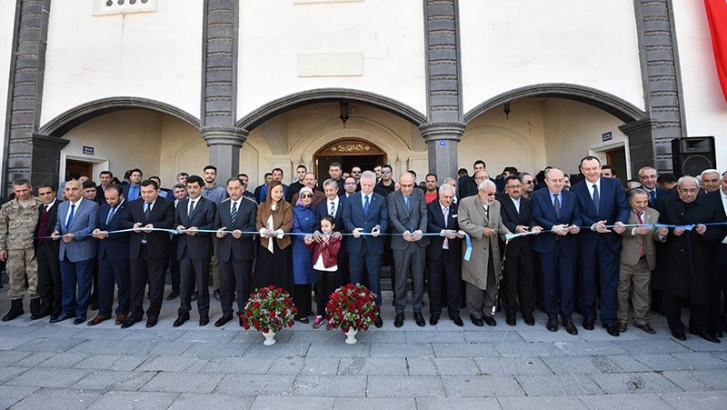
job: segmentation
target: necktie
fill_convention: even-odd
[[[561,211],[561,206],[558,195],[556,194],[554,194],[554,207],[556,216],[559,220],[560,217]]]
[[[641,211],[637,212],[637,216],[639,221],[639,224],[643,224],[644,223],[643,218],[643,212],[639,212]],[[640,257],[644,257],[645,255],[645,244],[642,240],[642,245],[641,250]]]
[[[407,211],[408,213],[410,210],[410,197],[406,195],[405,194],[404,198]]]
[[[442,210],[443,210],[444,222],[445,229],[448,223],[448,211],[449,211],[448,207],[443,207]],[[449,249],[448,246],[448,240],[445,236],[445,240],[444,238],[442,249]]]
[[[330,203],[330,208],[329,215],[331,216],[335,216],[335,204],[332,200]]]
[[[651,190],[650,192],[649,190],[649,204],[653,207],[654,204],[655,206],[656,198],[656,192],[655,190]]]
[[[595,207],[597,213],[599,213],[600,203],[600,197],[598,189],[598,186],[595,184],[593,184],[593,199]]]
[[[231,219],[231,224],[234,225],[236,220],[237,214],[237,202],[235,201],[233,201],[230,217]]]
[[[364,214],[365,215],[367,215],[369,210],[369,196],[367,195],[366,194],[363,208]]]
[[[108,214],[106,222],[106,225],[108,225],[113,217],[115,213],[115,207],[111,207]]]
[[[66,224],[66,228],[69,229],[72,224],[72,223],[74,216],[75,204],[71,204],[70,210],[69,212],[69,216]]]
[[[144,216],[148,221],[151,211],[152,204],[147,202],[145,204]]]
[[[190,203],[190,209],[188,215],[189,216],[191,217],[195,209],[196,200],[192,200]]]

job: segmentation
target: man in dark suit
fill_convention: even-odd
[[[455,186],[444,183],[438,188],[439,198],[427,205],[427,233],[439,233],[442,236],[432,236],[427,251],[427,260],[430,308],[430,325],[434,326],[438,323],[443,306],[446,304],[449,317],[457,326],[462,327],[464,323],[460,317],[460,299],[461,265],[462,256],[461,249],[461,240],[464,236],[459,232],[457,203],[453,203],[455,192]]]
[[[657,186],[657,171],[652,167],[642,167],[638,173],[638,177],[643,189],[646,190],[649,197],[649,207],[655,208],[658,199],[664,196],[673,194],[675,193]]]
[[[31,321],[51,315],[51,319],[57,317],[62,312],[62,282],[59,257],[59,243],[49,238],[55,228],[57,220],[57,212],[60,201],[56,200],[56,193],[52,186],[43,184],[38,187],[38,197],[43,203],[39,210],[38,224],[35,232],[36,250],[36,256],[38,264],[38,290],[41,305],[39,314],[31,314]]]
[[[558,330],[557,316],[560,314],[564,327],[569,334],[576,335],[578,332],[572,320],[576,262],[578,254],[578,245],[577,236],[582,222],[576,194],[564,189],[564,174],[559,168],[551,168],[544,172],[544,179],[547,189],[536,190],[533,194],[532,200],[533,216],[537,224],[550,233],[543,232],[534,238],[533,249],[539,254],[543,273],[544,295],[548,320],[546,326],[549,331],[554,332]]]
[[[99,216],[99,228],[93,231],[93,235],[98,241],[98,251],[97,255],[99,267],[99,275],[98,279],[99,287],[99,311],[97,316],[88,322],[88,326],[93,326],[111,318],[114,298],[114,284],[118,289],[118,305],[116,311],[116,324],[121,325],[126,321],[129,310],[130,298],[130,287],[129,232],[109,234],[110,231],[118,231],[128,205],[123,196],[123,188],[117,185],[111,185],[105,189],[104,194],[107,203],[100,207]]]
[[[251,292],[252,272],[253,259],[255,255],[253,235],[241,233],[256,231],[256,223],[257,205],[255,201],[243,195],[244,188],[240,180],[236,178],[230,178],[227,182],[227,191],[229,198],[221,203],[217,211],[214,225],[218,232],[216,236],[219,240],[218,251],[219,262],[221,305],[223,316],[214,323],[217,328],[232,320],[233,314],[233,296],[237,293],[237,315],[239,316],[243,310]],[[223,231],[233,231],[227,234]]]
[[[596,298],[597,276],[600,280],[600,314],[601,322],[611,336],[620,336],[616,318],[621,244],[621,237],[605,225],[624,225],[629,217],[629,208],[625,191],[617,179],[609,178],[601,178],[601,167],[600,160],[593,156],[586,156],[581,160],[580,169],[585,179],[573,186],[571,190],[577,196],[584,228],[579,235],[579,258],[578,267],[580,283],[578,303],[584,316],[583,325],[584,330],[593,330],[596,317]]]
[[[198,290],[197,306],[199,314],[199,326],[206,326],[209,322],[209,283],[210,263],[213,253],[212,234],[204,232],[198,232],[198,230],[210,230],[214,228],[216,205],[212,200],[201,196],[202,189],[205,184],[204,179],[197,175],[190,175],[187,180],[187,189],[188,199],[182,201],[177,205],[175,213],[175,225],[179,236],[176,253],[180,266],[180,307],[178,311],[178,317],[172,326],[179,327],[190,318],[191,302],[191,294],[195,288],[195,283]]]
[[[723,337],[723,329],[727,329],[727,321],[725,317],[727,313],[727,236],[723,240],[715,244],[713,253],[714,267],[713,281],[711,287],[712,293],[710,297],[710,315],[713,326],[712,332],[718,337]],[[721,185],[720,189],[706,194],[706,198],[711,200],[718,204],[718,207],[722,209],[725,215],[727,215],[727,171],[721,175]]]
[[[534,325],[533,313],[535,306],[535,267],[533,259],[534,255],[532,248],[532,236],[523,236],[511,240],[506,243],[503,281],[501,285],[503,303],[506,314],[506,323],[511,326],[516,326],[516,313],[519,301],[521,313],[526,324],[530,326]],[[539,232],[543,229],[534,221],[532,214],[532,208],[530,200],[521,195],[522,183],[518,175],[514,174],[505,178],[505,187],[506,193],[497,199],[501,204],[501,214],[504,225],[513,233]]]
[[[113,173],[107,170],[105,171],[101,171],[99,175],[100,183],[96,188],[97,192],[96,199],[97,197],[97,203],[101,206],[106,203],[104,193],[105,189],[112,185],[113,181]]]
[[[478,186],[484,179],[475,180],[478,172],[486,170],[486,165],[484,161],[479,159],[474,162],[473,167],[473,173],[472,177],[468,176],[464,176],[460,179],[458,184],[459,198],[465,198],[471,196],[477,195],[478,191]],[[486,179],[489,179],[489,175],[487,175]]]
[[[169,301],[174,299],[179,296],[180,288],[180,270],[179,261],[177,258],[176,251],[179,239],[179,235],[172,235],[171,241],[171,252],[169,264],[170,270],[171,290],[169,294],[165,299]],[[180,183],[175,184],[172,189],[174,200],[173,200],[175,211],[179,203],[187,198],[186,181],[189,175],[184,174],[184,184]],[[192,301],[196,301],[196,293],[193,293],[192,297]]]
[[[142,182],[143,172],[137,168],[129,171],[129,183],[123,186],[123,193],[124,197],[129,201],[134,201],[140,197],[140,183]]]
[[[397,273],[394,292],[396,313],[396,317],[394,323],[397,328],[403,326],[405,309],[407,304],[407,278],[411,274],[412,282],[412,293],[414,317],[416,324],[421,327],[425,325],[425,321],[421,312],[423,307],[425,256],[426,247],[429,243],[429,238],[422,235],[427,229],[427,212],[423,189],[415,189],[415,178],[410,172],[404,172],[399,179],[400,189],[391,194],[387,197],[389,220],[392,230],[391,244]]]
[[[52,235],[56,239],[60,239],[59,253],[62,281],[62,313],[50,323],[59,322],[75,316],[74,324],[80,324],[86,321],[87,310],[91,294],[91,272],[96,253],[96,241],[91,235],[92,231],[98,226],[98,204],[82,197],[82,187],[80,181],[72,180],[66,183],[64,195],[69,200],[59,204],[58,213],[55,229]]]
[[[127,329],[143,319],[143,306],[144,292],[147,282],[149,283],[150,304],[147,313],[147,327],[152,327],[157,324],[163,297],[166,261],[170,254],[170,232],[149,230],[153,228],[172,229],[174,222],[174,207],[173,202],[159,196],[158,186],[155,181],[145,180],[141,182],[141,197],[137,200],[129,203],[121,223],[121,229],[135,229],[129,239],[129,252],[131,272],[131,288],[130,313],[126,321],[120,326]]]
[[[316,210],[316,224],[315,228],[317,232],[320,231],[320,219],[327,215],[332,216],[335,224],[334,231],[341,233],[347,233],[343,219],[343,211],[346,200],[344,196],[338,197],[338,183],[332,179],[326,179],[323,184],[323,189],[326,199],[317,205]],[[350,283],[348,255],[346,251],[346,237],[342,236],[337,262],[340,285],[344,285]]]
[[[378,235],[383,231],[384,233],[388,226],[388,211],[385,198],[373,192],[375,181],[375,174],[370,171],[365,171],[360,180],[361,190],[349,198],[344,204],[343,217],[346,230],[353,233],[353,237],[347,239],[347,249],[349,257],[349,264],[352,283],[361,283],[364,277],[364,268],[368,278],[370,289],[376,296],[376,303],[380,309],[382,299],[379,279],[381,264],[381,259],[384,252],[384,239]],[[383,323],[379,314],[375,323],[377,328],[382,327]]]

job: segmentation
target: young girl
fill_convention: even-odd
[[[323,236],[306,236],[305,242],[308,248],[314,248],[313,257],[313,267],[317,275],[317,287],[316,291],[317,315],[314,320],[313,328],[319,328],[324,322],[325,311],[329,296],[339,285],[337,261],[337,257],[341,244],[340,237],[332,235],[335,224],[333,217],[329,216],[325,216],[320,220],[320,225]]]

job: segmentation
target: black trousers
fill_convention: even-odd
[[[40,298],[42,311],[53,314],[60,314],[62,309],[62,281],[60,267],[58,245],[48,241],[38,246],[36,253],[38,268],[38,291]]]
[[[207,316],[209,313],[210,301],[208,288],[209,284],[210,262],[212,258],[206,258],[194,260],[185,255],[179,260],[180,270],[180,307],[178,310],[178,314],[189,313],[191,309],[191,296],[196,286],[198,294],[197,307],[200,316]]]
[[[503,306],[507,314],[514,315],[518,308],[518,301],[520,309],[523,314],[532,314],[535,307],[535,276],[534,263],[535,255],[530,255],[518,254],[516,255],[507,255],[505,259],[503,278],[503,282],[501,285]]]
[[[341,280],[339,275],[340,267],[338,271],[324,271],[316,270],[317,278],[315,297],[317,308],[316,314],[325,317],[326,313],[326,306],[329,300],[330,294],[334,292],[339,287],[343,285],[339,284]]]
[[[673,331],[684,332],[684,325],[681,320],[681,306],[687,303],[686,299],[674,296],[665,291],[662,291],[662,306],[670,328]],[[690,314],[689,323],[689,331],[693,333],[706,332],[710,329],[708,325],[709,319],[709,309],[708,305],[697,305],[689,303]]]
[[[308,317],[307,312],[312,311],[312,297],[311,295],[312,285],[308,284],[300,285],[295,284],[294,287],[294,292],[293,296],[294,304],[298,311],[295,319],[300,319]]]
[[[130,261],[131,271],[131,291],[130,314],[140,319],[143,317],[143,308],[144,292],[147,282],[149,285],[150,304],[146,312],[148,317],[158,318],[162,305],[165,277],[166,259],[154,259],[147,249],[146,245],[141,245],[140,254],[138,259]]]
[[[238,314],[242,312],[250,296],[252,283],[252,259],[243,261],[235,261],[231,259],[229,262],[219,261],[220,287],[220,301],[223,314],[232,314],[233,310],[233,299],[236,292],[237,310]]]
[[[439,259],[429,257],[427,262],[429,279],[428,277],[430,308],[430,315],[440,315],[444,306],[447,306],[448,315],[459,315],[461,299],[461,261],[462,259],[461,252],[454,253],[449,250],[442,249]]]

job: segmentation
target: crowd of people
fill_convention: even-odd
[[[146,327],[156,326],[163,301],[180,300],[174,327],[185,325],[195,302],[200,327],[210,322],[210,295],[219,301],[222,314],[213,325],[222,326],[241,313],[253,289],[275,284],[292,293],[299,322],[323,327],[328,295],[345,283],[364,283],[376,296],[376,305],[381,306],[381,266],[390,265],[396,328],[404,325],[409,300],[416,325],[426,327],[424,292],[428,293],[429,324],[437,325],[444,310],[456,326],[464,326],[459,310],[467,308],[473,326],[496,326],[496,310],[502,308],[506,324],[516,326],[518,311],[525,324],[533,326],[536,307],[547,313],[546,329],[555,333],[561,325],[569,334],[578,334],[574,313],[582,316],[581,329],[594,330],[597,319],[612,337],[627,331],[630,316],[634,327],[653,335],[649,320],[652,309],[665,314],[673,337],[687,339],[680,308],[689,307],[688,332],[718,344],[726,327],[724,292],[727,288],[727,175],[708,169],[698,176],[657,175],[655,168],[643,167],[625,189],[613,170],[594,156],[582,158],[576,182],[558,168],[549,167],[534,176],[510,166],[492,179],[483,160],[475,161],[472,174],[461,168],[457,179],[429,174],[419,184],[413,171],[404,171],[395,179],[390,164],[367,170],[354,166],[347,174],[336,161],[328,167],[329,178],[319,185],[315,174],[298,165],[294,183],[285,185],[283,170],[275,167],[251,193],[246,173],[226,179],[224,187],[217,184],[217,169],[209,164],[199,176],[181,172],[172,188],[162,188],[159,176],[145,178],[141,169],[128,170],[121,182],[109,171],[100,172],[100,185],[71,172],[59,190],[45,183],[34,188],[26,178],[14,180],[11,198],[0,209],[0,261],[6,262],[11,306],[3,321],[13,320],[24,314],[23,298],[28,294],[31,321],[50,316],[51,324],[70,319],[93,326],[113,318],[124,329],[146,319]],[[164,296],[167,273],[171,280],[171,292]],[[88,309],[99,311],[87,322]],[[374,326],[383,327],[380,315]]]

